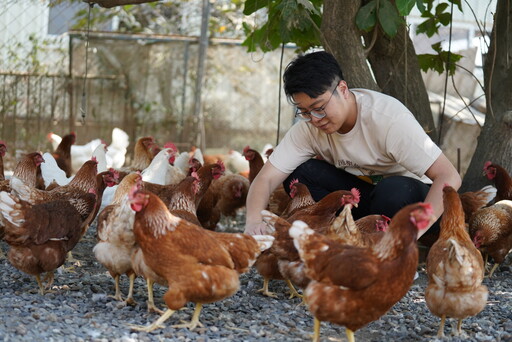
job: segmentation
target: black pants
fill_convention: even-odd
[[[431,186],[411,177],[397,176],[388,177],[383,179],[375,185],[366,182],[357,177],[342,170],[322,160],[311,159],[301,165],[285,180],[284,185],[287,192],[289,192],[289,186],[292,179],[296,179],[307,186],[310,191],[313,198],[318,201],[329,193],[338,190],[349,190],[355,187],[361,192],[361,198],[358,207],[352,210],[353,217],[356,219],[371,214],[382,214],[392,218],[395,213],[408,204],[424,201],[425,198]],[[432,233],[438,233],[439,229],[439,219],[428,231],[429,235]]]

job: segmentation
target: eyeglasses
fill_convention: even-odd
[[[296,109],[295,117],[300,120],[305,121],[311,121],[311,116],[316,117],[314,118],[320,119],[324,118],[327,114],[325,111],[326,106],[327,106],[331,99],[339,83],[337,83],[332,92],[329,98],[326,103],[322,106],[318,108],[314,109],[310,111],[302,111],[301,112],[299,108]]]

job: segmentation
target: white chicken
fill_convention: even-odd
[[[124,166],[127,150],[129,143],[129,138],[128,134],[121,129],[116,127],[112,131],[112,140],[111,144],[107,148],[107,167],[110,168],[119,169]]]
[[[142,171],[142,181],[149,182],[161,185],[176,184],[186,177],[186,174],[179,168],[173,165],[176,157],[176,151],[172,148],[164,148],[155,156],[148,167]]]
[[[235,150],[230,150],[226,159],[224,163],[225,163],[226,168],[232,172],[238,174],[246,172],[248,173],[249,169],[249,163],[241,153]]]
[[[57,164],[55,159],[51,153],[47,152],[43,154],[43,158],[46,162],[41,164],[41,172],[44,182],[45,187],[55,183],[60,186],[68,184],[73,178],[75,176],[67,177],[65,173]],[[106,162],[106,145],[102,143],[96,147],[92,154],[92,157],[95,157],[97,162],[98,172],[99,173],[107,171]],[[79,168],[83,165],[86,161],[91,159],[91,155],[89,158],[82,163]]]
[[[108,145],[107,158],[106,156],[107,164],[105,170],[111,167],[117,169],[121,168],[124,164],[128,146],[129,146],[129,135],[120,128],[115,127],[112,131],[112,141],[110,145]],[[76,172],[84,162],[90,159],[94,151],[101,143],[106,144],[102,139],[97,138],[83,145],[79,145],[73,144],[71,147],[71,151],[72,169]],[[52,132],[47,135],[47,139],[51,142],[54,151],[60,143],[62,139],[60,136]]]

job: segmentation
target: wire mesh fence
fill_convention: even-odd
[[[171,140],[184,150],[198,143],[198,119],[194,114],[198,57],[198,38],[172,35],[129,34],[103,31],[72,31],[68,22],[79,6],[88,8],[86,4],[62,2],[57,12],[43,2],[31,0],[8,1],[0,12],[0,95],[1,137],[13,151],[21,153],[37,150],[47,151],[51,148],[45,137],[50,131],[63,135],[75,130],[78,145],[99,137],[109,143],[110,133],[114,127],[119,127],[129,134],[132,146],[138,137],[152,135],[162,144]],[[226,152],[230,149],[241,150],[246,144],[259,149],[267,143],[275,144],[278,134],[282,135],[292,125],[293,111],[280,88],[280,71],[294,56],[294,48],[287,47],[282,51],[263,54],[249,54],[237,39],[210,39],[206,58],[206,73],[201,88],[201,105],[205,130],[204,138],[207,149],[217,152]]]

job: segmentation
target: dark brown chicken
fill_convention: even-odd
[[[271,194],[269,198],[268,209],[269,210],[277,215],[281,215],[288,205],[291,199],[287,192],[285,190],[281,183]],[[250,146],[246,146],[243,151],[243,155],[249,162],[249,174],[248,178],[250,183],[251,183],[260,171],[264,164],[263,158],[259,152],[255,150],[250,148]]]
[[[44,160],[39,152],[34,152],[25,155],[20,159],[15,168],[13,175],[15,177],[25,184],[32,186],[36,186],[37,180],[37,171],[39,166]],[[11,189],[10,180],[2,179],[4,180],[0,180],[0,191],[5,191],[10,193]],[[4,234],[4,221],[0,214],[0,239],[2,239]],[[0,260],[6,257],[0,250]],[[0,151],[3,151],[5,148],[5,144],[3,148],[0,145]]]
[[[243,155],[248,162],[249,160],[249,180],[251,184],[252,182],[263,166],[264,165],[264,161],[261,155],[258,151],[255,150],[250,148],[250,146],[246,146],[243,150]]]
[[[42,155],[38,152],[34,152],[24,155],[18,162],[14,170],[13,174],[13,178],[17,178],[27,185],[33,187],[35,187],[37,183],[37,170],[40,164],[44,162]],[[5,191],[10,192],[11,190],[10,180],[5,180],[0,181],[0,191]]]
[[[76,132],[71,132],[63,137],[61,141],[55,150],[52,154],[56,161],[58,166],[66,173],[66,177],[71,177],[73,172],[72,167],[71,147],[76,141]]]
[[[11,185],[13,193],[21,199],[33,204],[38,204],[55,200],[73,197],[73,192],[87,193],[91,189],[96,189],[97,183],[97,161],[92,159],[83,164],[69,184],[55,188],[50,191],[48,191],[37,189],[32,186],[27,185],[18,178],[13,176],[11,179]]]
[[[192,172],[192,174],[184,179],[178,184],[176,186],[175,190],[171,196],[169,204],[167,205],[170,212],[174,215],[200,226],[200,223],[197,217],[196,210],[195,198],[199,188],[199,178],[196,172]]]
[[[479,209],[487,205],[493,199],[489,199],[489,193],[484,190],[480,190],[478,191],[472,191],[463,193],[459,195],[463,208],[464,212],[465,222],[468,223],[473,214]]]
[[[83,227],[91,222],[92,214],[96,201],[96,196],[94,188],[86,193],[76,193],[77,197],[72,197],[67,200],[59,200],[33,205],[5,192],[0,192],[0,210],[5,220],[5,240],[10,246],[8,258],[12,265],[25,273],[35,276],[42,296],[46,290],[41,281],[40,274],[47,272],[47,283],[46,288],[50,288],[53,282],[53,272],[65,262],[67,253],[71,251],[80,239]]]
[[[296,179],[293,179],[290,184],[290,193],[289,195],[291,199],[287,206],[280,216],[286,219],[292,215],[297,211],[303,208],[307,207],[316,203],[311,194],[309,190],[305,184],[301,183]]]
[[[489,274],[490,278],[497,268],[505,259],[512,248],[512,201],[508,200],[502,200],[488,207],[481,208],[474,213],[469,222],[469,233],[475,246],[485,254],[492,257],[494,264]]]
[[[200,214],[201,224],[204,228],[211,230],[216,230],[216,227],[222,216],[227,217],[235,217],[237,209],[244,207],[249,187],[249,182],[247,178],[237,174],[224,175],[213,181],[207,190],[205,195],[199,205],[198,210]]]
[[[512,179],[508,171],[501,166],[490,161],[487,161],[484,166],[483,175],[493,182],[495,186],[497,191],[495,196],[494,203],[498,202],[502,200],[512,200]]]

